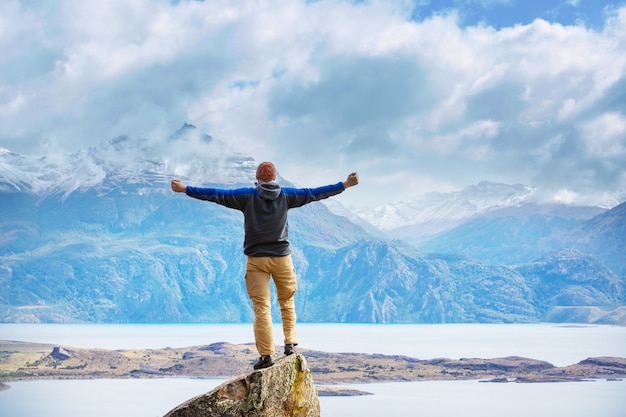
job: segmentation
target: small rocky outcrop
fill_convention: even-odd
[[[64,349],[63,352],[60,346],[55,346],[50,356],[52,358],[59,361],[63,361],[68,359],[71,357],[68,351],[66,353]]]
[[[165,417],[289,417],[320,417],[320,408],[318,395],[306,361],[302,355],[296,354],[280,359],[271,367],[246,374],[228,381],[209,392],[189,400],[167,413]]]

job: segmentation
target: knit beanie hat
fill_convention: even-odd
[[[276,170],[274,165],[270,162],[263,162],[259,164],[256,172],[256,176],[257,180],[263,182],[268,182],[276,180]]]

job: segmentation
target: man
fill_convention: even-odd
[[[296,276],[292,262],[288,233],[287,213],[289,209],[330,197],[358,184],[358,173],[351,173],[344,182],[316,188],[282,188],[276,181],[276,168],[271,162],[262,162],[258,167],[256,173],[256,187],[233,189],[202,188],[187,186],[177,179],[172,180],[171,187],[174,192],[186,193],[190,197],[213,202],[234,209],[242,211],[244,215],[244,253],[247,257],[245,278],[247,292],[252,302],[255,317],[253,325],[256,345],[260,357],[253,369],[261,369],[273,365],[272,356],[275,352],[270,305],[270,275],[275,285],[283,323],[284,345],[284,354],[289,355],[295,353],[294,347],[298,344],[296,332],[296,316],[294,302],[294,297],[297,287]]]

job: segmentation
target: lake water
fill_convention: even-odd
[[[474,357],[489,358],[515,355],[544,360],[558,366],[570,365],[592,356],[611,356],[626,357],[626,328],[614,326],[529,325],[486,325],[480,324],[416,325],[308,324],[298,324],[300,346],[323,351],[401,354],[421,359]],[[526,384],[497,384],[474,381],[431,381],[342,385],[370,392],[376,395],[357,397],[321,397],[322,417],[354,416],[363,417],[389,415],[423,416],[514,417],[519,416],[626,417],[626,381],[609,381],[601,380],[570,383]],[[10,382],[11,389],[0,392],[0,416],[5,417],[53,417],[106,416],[159,417],[185,400],[208,391],[221,383],[223,379],[175,379],[129,380],[53,381],[30,381]],[[115,349],[181,347],[224,341],[234,343],[249,343],[253,340],[251,324],[161,325],[34,325],[0,324],[0,339],[48,343],[69,346]],[[281,341],[280,326],[276,326],[276,340]]]

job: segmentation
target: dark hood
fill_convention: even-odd
[[[276,200],[280,194],[281,188],[279,184],[273,181],[271,182],[260,182],[256,184],[256,189],[260,197],[266,200]]]

